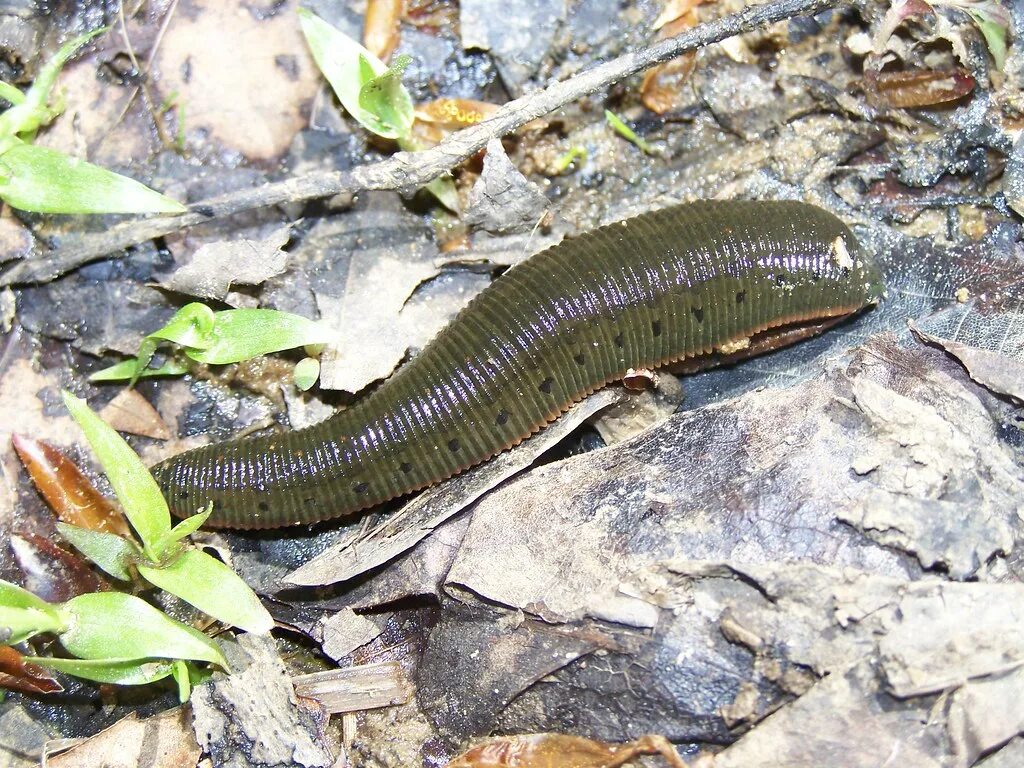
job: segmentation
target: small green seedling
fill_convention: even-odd
[[[64,649],[75,658],[26,657],[27,662],[98,682],[125,685],[147,684],[172,675],[177,680],[181,701],[188,700],[192,684],[207,674],[197,663],[213,664],[227,670],[227,663],[218,646],[206,635],[168,616],[140,598],[117,592],[85,593],[60,604],[51,604],[12,583],[0,580],[0,627],[10,630],[4,644],[13,645],[40,634],[55,634]]]
[[[316,63],[347,112],[367,130],[382,137],[396,141],[401,148],[408,151],[419,151],[422,147],[413,135],[414,111],[411,96],[401,81],[401,75],[412,59],[401,55],[390,67],[357,42],[305,8],[297,10],[301,27]],[[459,210],[459,201],[451,175],[441,175],[424,187],[444,206],[456,214]]]
[[[211,513],[212,507],[173,526],[169,510],[155,480],[126,442],[81,400],[65,392],[64,401],[102,465],[137,539],[58,522],[58,531],[73,546],[112,578],[127,583],[139,578],[178,597],[217,620],[253,633],[269,633],[274,621],[250,588],[226,565],[205,552],[186,544],[184,540],[198,529]],[[98,682],[132,685],[145,684],[170,676],[176,680],[182,700],[187,700],[192,685],[208,673],[201,663],[228,668],[219,647],[206,635],[173,619],[137,596],[116,592],[82,594],[62,604],[50,604],[14,584],[0,580],[0,641],[11,646],[43,633],[55,635],[72,658],[31,657],[30,662]]]
[[[235,309],[216,312],[202,303],[193,302],[180,309],[166,325],[145,337],[140,346],[138,356],[94,373],[90,378],[92,382],[129,380],[133,385],[141,377],[180,374],[188,371],[187,361],[218,365],[239,362],[274,352],[312,345],[326,344],[330,339],[330,330],[323,324],[294,314],[268,309]],[[160,344],[169,342],[179,347],[185,361],[175,357],[156,368],[149,367]]]
[[[112,577],[124,581],[130,580],[132,567],[146,581],[184,600],[214,618],[250,632],[265,633],[273,627],[273,621],[254,593],[228,566],[203,551],[185,546],[182,541],[197,530],[213,511],[211,507],[172,526],[169,509],[153,477],[125,441],[80,399],[65,392],[65,405],[82,430],[101,464],[129,522],[140,541],[126,539],[115,534],[88,530],[64,523],[57,524],[61,534],[84,555]]]
[[[105,28],[84,34],[65,44],[43,67],[30,88],[24,93],[8,83],[0,82],[0,98],[12,105],[0,115],[0,199],[21,210],[43,213],[76,214],[125,213],[180,213],[186,211],[182,205],[134,180],[52,149],[32,144],[39,128],[47,125],[63,111],[62,98],[50,98],[59,73],[75,52],[91,39],[104,32]]]
[[[308,357],[299,361],[294,368],[293,377],[296,387],[303,391],[307,391],[313,387],[320,375],[320,364],[318,360],[314,358]]]
[[[575,145],[554,160],[553,167],[557,174],[564,173],[567,169],[577,161],[585,162],[588,156],[586,148],[579,145]]]
[[[646,154],[652,155],[656,153],[653,147],[642,138],[620,118],[611,111],[606,109],[605,114],[606,121],[612,128],[617,133],[635,145]]]

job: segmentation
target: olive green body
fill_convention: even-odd
[[[183,516],[214,502],[210,526],[262,528],[319,521],[363,509],[449,477],[506,449],[543,427],[575,402],[632,369],[652,368],[685,358],[741,348],[750,337],[774,327],[852,313],[879,299],[880,283],[849,230],[830,213],[800,202],[702,202],[676,206],[605,226],[549,248],[510,270],[475,298],[418,356],[355,406],[307,429],[201,447],[169,459],[154,470],[174,512]]]

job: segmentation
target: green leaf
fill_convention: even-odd
[[[408,135],[414,120],[414,112],[411,98],[401,81],[401,75],[412,59],[407,55],[402,55],[381,75],[372,78],[372,69],[364,54],[360,54],[361,73],[364,78],[367,73],[371,73],[371,79],[365,80],[359,92],[359,107],[374,118],[375,126],[369,127],[374,133],[395,138]]]
[[[188,366],[174,359],[170,359],[162,365],[156,368],[144,368],[138,373],[139,358],[132,358],[96,372],[89,376],[89,382],[126,381],[135,378],[144,378],[158,376],[180,375],[188,372]]]
[[[0,644],[13,645],[37,634],[49,632],[58,633],[64,629],[65,624],[59,608],[50,604],[28,591],[10,582],[0,580]]]
[[[86,659],[132,659],[141,660],[151,658],[184,659],[209,662],[227,668],[227,663],[217,645],[206,635],[169,617],[140,598],[116,592],[81,594],[62,605],[67,619],[67,628],[60,636],[61,643],[71,654]]]
[[[212,513],[213,507],[212,502],[205,509],[181,521],[170,530],[166,536],[166,545],[179,541],[189,536],[197,531]]]
[[[619,134],[635,145],[646,154],[655,154],[654,150],[645,140],[640,137],[614,113],[606,109],[605,114],[606,120],[611,127]]]
[[[129,178],[49,148],[22,143],[16,143],[0,155],[0,197],[13,207],[23,210],[42,213],[75,214],[127,213],[183,213],[186,209],[179,203]]]
[[[103,571],[114,578],[123,581],[131,581],[130,564],[138,560],[142,554],[136,544],[122,537],[112,533],[91,530],[58,521],[56,527],[61,536]]]
[[[137,566],[141,575],[155,585],[168,592],[177,596],[211,616],[221,621],[253,633],[267,633],[275,623],[258,598],[239,576],[225,564],[203,551],[196,549],[190,549],[164,567]]]
[[[157,547],[171,527],[171,519],[167,504],[156,482],[136,454],[118,434],[87,406],[84,400],[64,392],[64,403],[80,427],[103,468],[126,515],[141,539],[146,556],[157,561],[162,553]]]
[[[320,371],[320,362],[314,358],[307,357],[299,361],[295,366],[293,374],[294,381],[297,388],[303,391],[307,391],[313,387],[319,377]]]
[[[264,309],[234,309],[215,313],[215,324],[212,332],[214,341],[207,349],[190,349],[185,352],[190,358],[208,364],[222,364],[238,362],[273,352],[300,347],[310,344],[327,343],[330,339],[329,330],[322,324],[294,314]]]
[[[997,69],[1002,70],[1004,66],[1008,48],[1008,26],[981,9],[968,9],[968,13],[984,37]]]
[[[191,678],[188,664],[183,661],[177,661],[173,663],[172,673],[178,687],[179,699],[181,703],[187,702],[190,697],[192,688],[191,683]]]
[[[397,139],[407,134],[409,130],[399,131],[408,113],[411,126],[412,105],[411,98],[396,76],[392,78],[393,83],[379,88],[381,94],[368,94],[368,104],[383,110],[384,114],[372,111],[361,104],[361,96],[364,86],[387,74],[389,68],[360,44],[306,9],[301,8],[297,11],[302,29],[315,61],[345,109],[365,128],[386,138]]]
[[[176,662],[161,660],[110,659],[88,660],[45,657],[28,657],[26,661],[74,676],[102,683],[122,685],[142,685],[151,683],[167,677],[172,674]]]
[[[557,158],[554,162],[553,166],[556,173],[564,173],[572,164],[578,160],[585,162],[587,158],[587,150],[584,146],[575,145]]]
[[[155,338],[173,342],[180,345],[200,349],[208,349],[215,341],[214,331],[216,324],[216,313],[208,306],[199,302],[193,302],[186,305],[176,312],[167,324],[148,336]]]
[[[460,211],[460,202],[453,178],[448,173],[431,180],[424,188],[429,193],[448,210],[457,215]]]
[[[34,132],[37,128],[47,123],[62,110],[48,108],[50,93],[61,70],[67,62],[86,42],[110,29],[106,27],[93,30],[81,35],[64,44],[51,59],[47,61],[39,71],[33,83],[19,103],[15,101],[13,107],[0,114],[0,138]]]
[[[0,81],[0,98],[9,102],[12,106],[16,106],[20,104],[24,103],[26,96],[16,87],[4,81]]]

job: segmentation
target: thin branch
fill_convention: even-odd
[[[795,16],[814,14],[838,4],[842,0],[778,0],[748,7],[738,13],[703,24],[680,35],[626,54],[507,104],[487,120],[454,133],[433,148],[417,153],[398,152],[386,160],[345,171],[318,172],[270,183],[253,189],[237,191],[191,205],[189,212],[178,216],[128,220],[100,232],[62,237],[53,250],[41,250],[15,265],[0,278],[0,286],[47,281],[102,256],[203,222],[262,207],[367,190],[413,190],[447,172],[485,147],[491,137],[500,137],[571,102],[664,61],[739,34],[746,33]]]

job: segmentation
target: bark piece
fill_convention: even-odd
[[[238,637],[237,643],[226,646],[224,650],[232,671],[231,675],[217,674],[213,680],[195,689],[192,697],[193,726],[197,740],[216,765],[226,768],[292,768],[325,768],[333,763],[333,758],[326,746],[316,740],[306,716],[299,708],[293,688],[271,637],[243,634]]]

